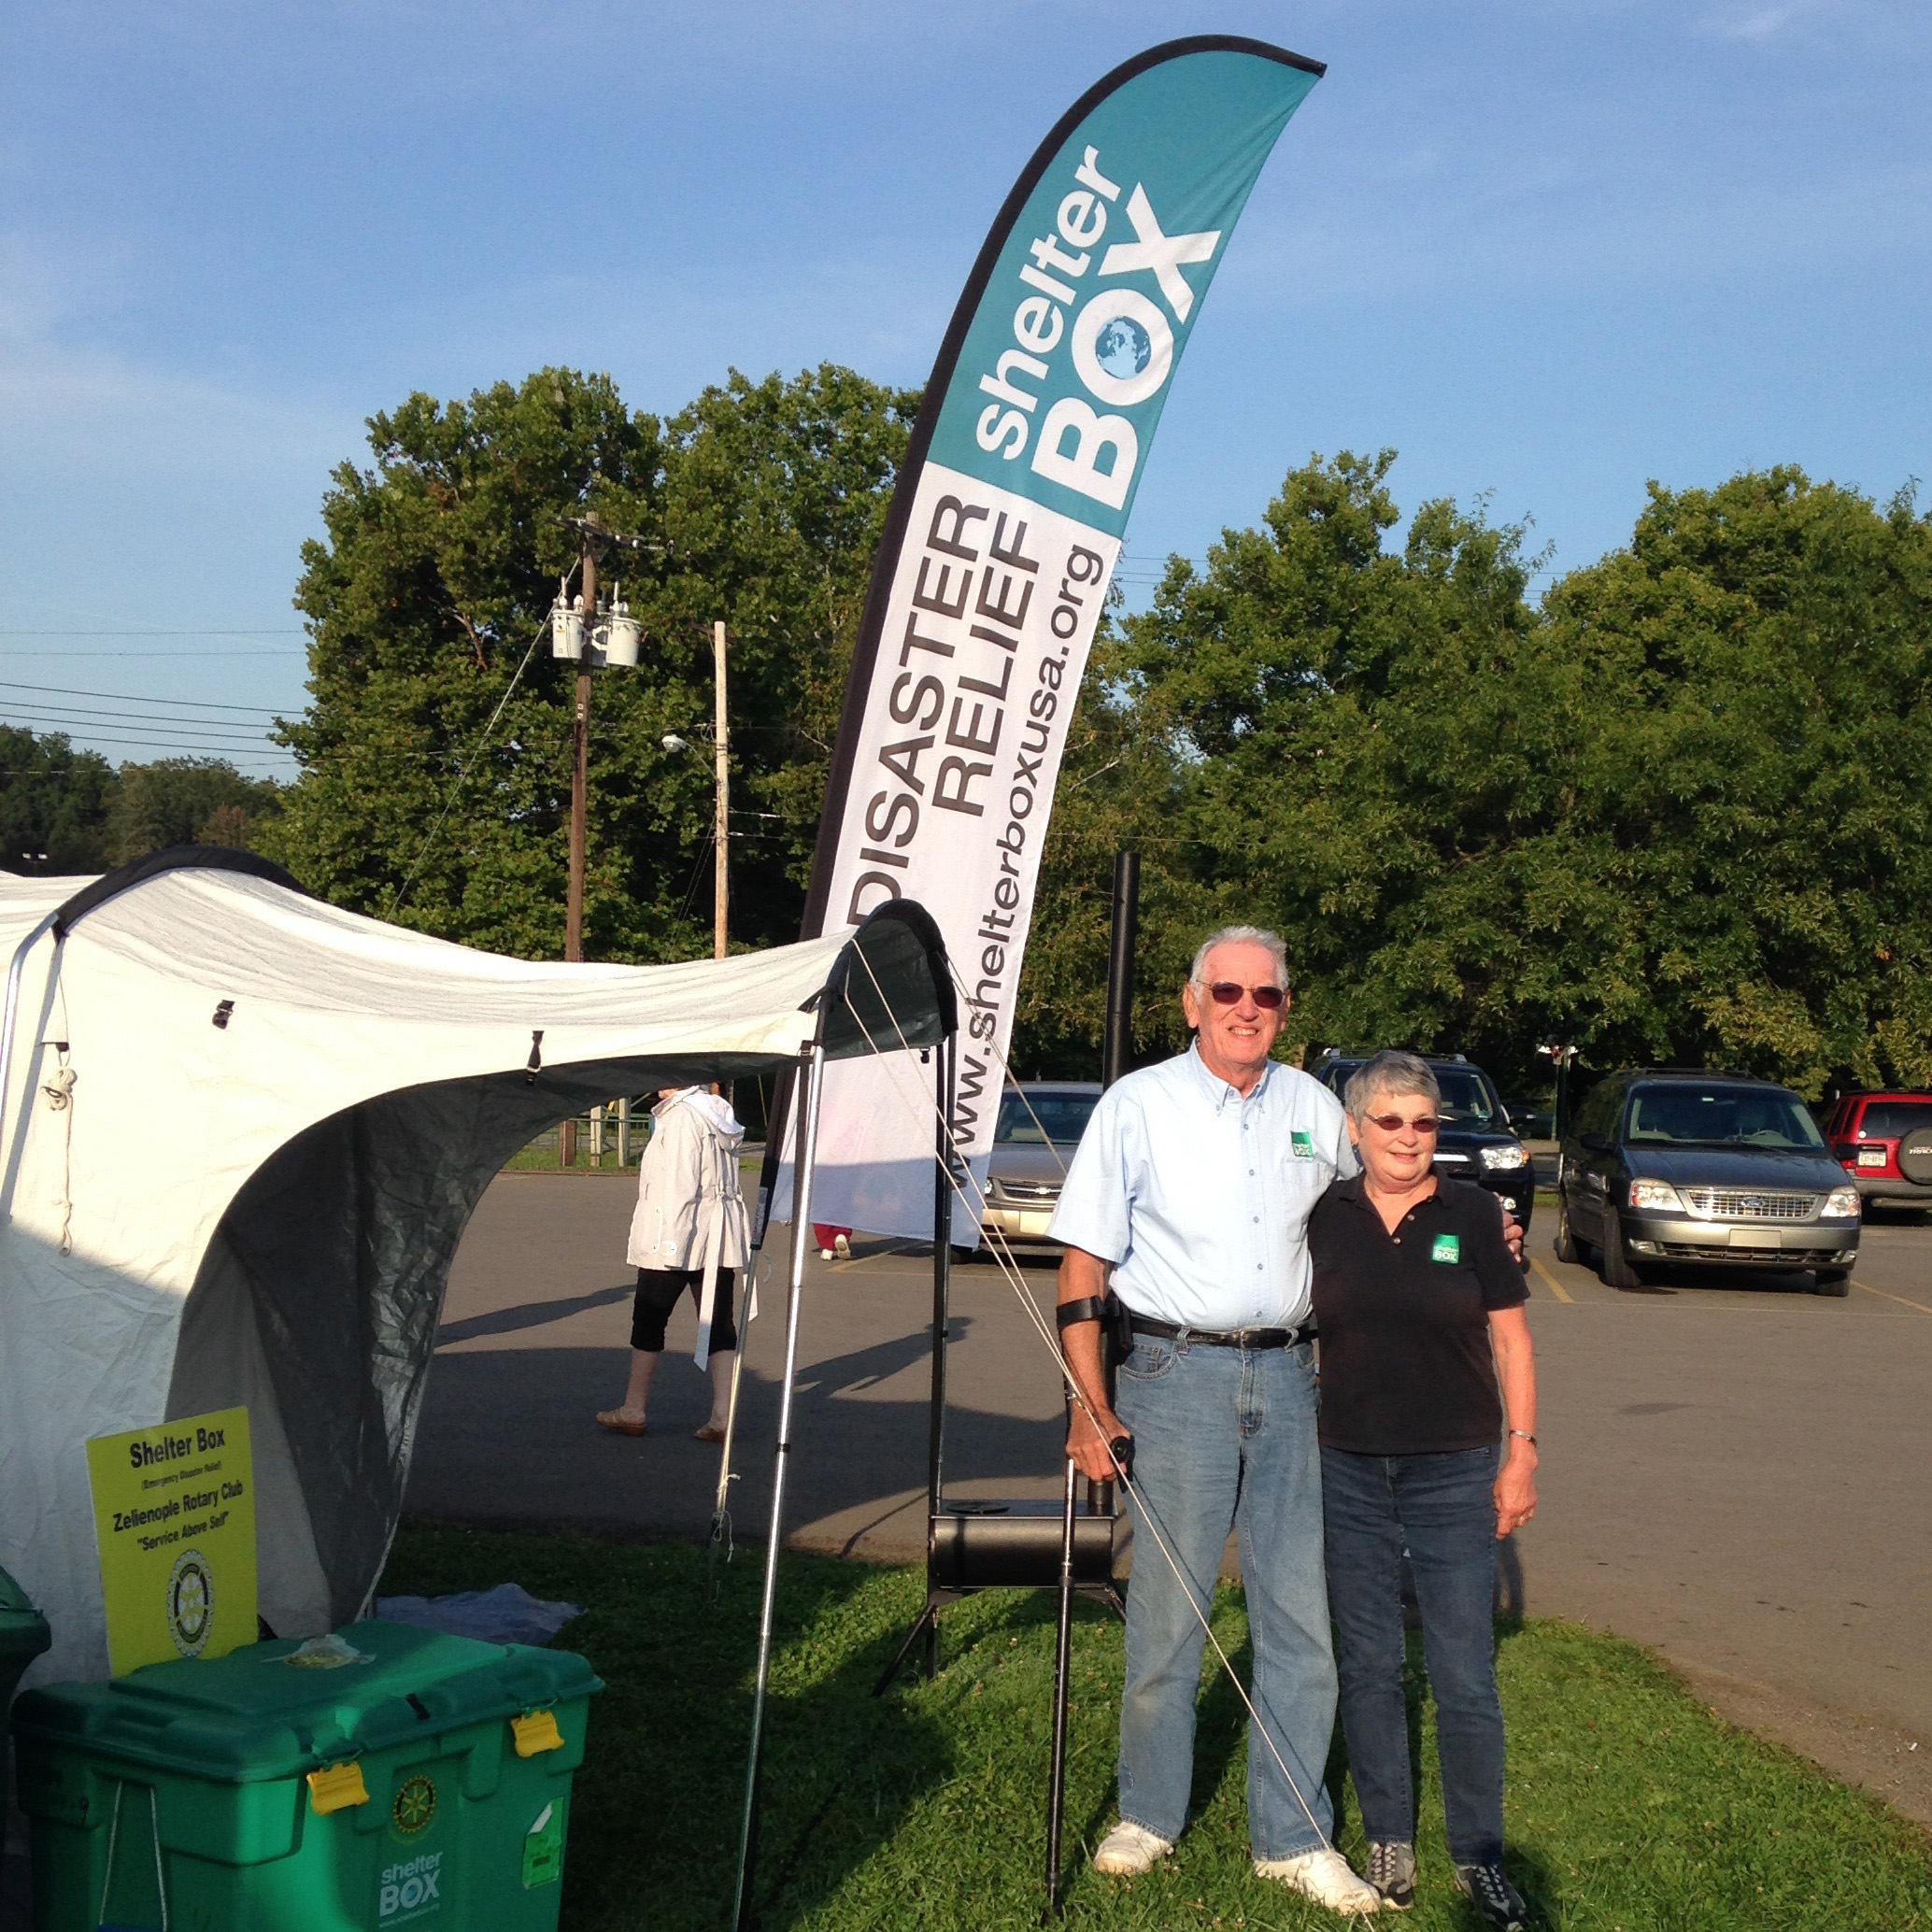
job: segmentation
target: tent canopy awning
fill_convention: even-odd
[[[397,1515],[449,1262],[476,1200],[509,1155],[545,1128],[595,1101],[667,1086],[770,1074],[820,1038],[829,1058],[935,1044],[955,1024],[954,992],[937,929],[916,904],[888,903],[855,931],[723,959],[641,967],[531,962],[481,953],[325,904],[251,855],[190,848],[158,855],[98,880],[0,878],[0,956],[8,959],[11,1025],[0,1064],[0,1560],[48,1611],[56,1641],[37,1675],[105,1675],[106,1657],[83,1443],[89,1439],[246,1401],[255,1442],[263,1612],[279,1631],[310,1634],[356,1612],[376,1578]]]

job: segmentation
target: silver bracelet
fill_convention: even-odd
[[[1508,1436],[1519,1438],[1528,1442],[1532,1446],[1537,1446],[1537,1439],[1534,1434],[1513,1428],[1508,1429]]]

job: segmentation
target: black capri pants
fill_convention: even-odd
[[[631,1336],[632,1349],[658,1354],[664,1348],[667,1322],[681,1295],[689,1289],[702,1315],[703,1275],[703,1270],[638,1271]],[[717,1298],[710,1344],[712,1354],[735,1350],[738,1339],[733,1320],[734,1271],[721,1267],[717,1277]]]

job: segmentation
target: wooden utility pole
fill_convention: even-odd
[[[582,648],[577,660],[572,733],[572,794],[569,845],[565,949],[566,961],[582,960],[582,922],[587,836],[588,746],[592,661],[592,642],[596,619],[596,556],[597,519],[589,515],[584,519],[581,559]]]
[[[569,837],[565,951],[566,961],[581,962],[583,910],[587,839],[588,749],[593,642],[596,619],[596,556],[597,519],[588,514],[583,523],[581,559],[581,597],[583,614],[580,652],[576,661],[572,734],[572,795]],[[560,1166],[574,1169],[576,1147],[576,1121],[573,1118],[562,1123],[560,1132]]]
[[[728,948],[729,884],[729,729],[727,692],[727,629],[722,619],[713,625],[715,683],[715,857],[714,957],[725,959]]]

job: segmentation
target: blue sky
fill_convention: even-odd
[[[42,4],[8,10],[0,70],[0,720],[58,726],[114,759],[225,748],[250,771],[291,771],[255,734],[268,711],[303,703],[303,638],[289,598],[332,465],[364,454],[362,419],[419,388],[443,397],[555,362],[610,371],[632,405],[673,410],[733,364],[754,375],[836,359],[883,381],[920,382],[989,220],[1038,139],[1085,86],[1137,50],[1191,31],[1252,33],[1329,63],[1261,178],[1179,374],[1129,528],[1128,590],[1138,601],[1166,552],[1200,556],[1224,525],[1254,522],[1287,468],[1312,452],[1396,446],[1398,499],[1486,494],[1493,518],[1531,518],[1559,573],[1625,541],[1649,477],[1686,487],[1784,460],[1883,497],[1931,464],[1932,9],[1883,0],[1229,4],[689,5],[359,0],[359,4]]]

